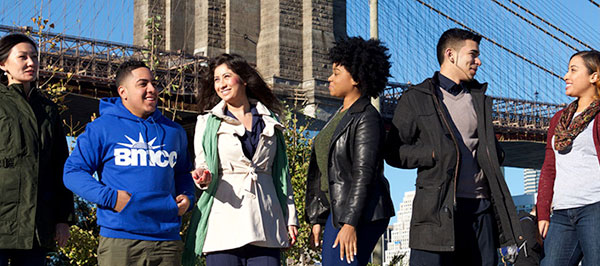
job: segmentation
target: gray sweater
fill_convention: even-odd
[[[458,142],[461,158],[456,196],[462,198],[489,198],[489,189],[486,178],[485,179],[476,159],[476,149],[479,142],[477,131],[477,116],[472,101],[472,97],[469,92],[464,90],[455,96],[440,88],[440,96],[449,114],[454,125],[453,130]]]

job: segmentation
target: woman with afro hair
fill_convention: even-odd
[[[322,265],[366,265],[378,240],[387,228],[389,220],[394,214],[393,204],[390,197],[389,185],[383,174],[383,148],[385,137],[383,121],[379,113],[371,104],[370,99],[379,96],[384,89],[389,75],[390,63],[386,48],[377,40],[365,40],[359,37],[352,37],[338,41],[330,51],[330,57],[333,63],[332,74],[328,79],[330,95],[343,99],[343,104],[315,138],[308,173],[306,200],[306,218],[312,226],[311,243],[316,247],[320,245],[320,236],[323,229]]]

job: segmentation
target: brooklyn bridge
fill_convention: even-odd
[[[493,102],[493,116],[496,134],[506,153],[504,165],[523,168],[541,168],[547,129],[552,115],[565,106],[568,100],[560,94],[548,93],[549,90],[560,91],[562,84],[561,74],[566,67],[569,52],[595,47],[587,42],[574,37],[578,32],[572,34],[549,21],[541,15],[514,1],[491,0],[481,5],[481,11],[477,18],[469,17],[469,10],[458,8],[457,1],[380,1],[379,14],[379,36],[389,46],[399,45],[404,48],[391,49],[394,77],[379,100],[382,114],[387,121],[391,120],[395,106],[404,89],[433,73],[435,66],[428,67],[410,66],[420,59],[402,59],[405,48],[412,51],[414,57],[430,58],[434,55],[431,48],[438,33],[449,27],[460,27],[475,31],[483,36],[482,45],[484,64],[490,65],[483,73],[497,71],[500,79],[487,75],[478,78],[490,82],[492,89],[489,94]],[[198,111],[194,105],[197,92],[202,89],[200,80],[211,55],[207,52],[197,54],[189,49],[169,49],[165,46],[151,49],[144,45],[134,45],[38,30],[34,27],[14,26],[0,26],[0,35],[16,32],[27,32],[40,43],[40,85],[59,84],[66,90],[57,93],[64,97],[68,109],[62,115],[74,127],[85,124],[97,111],[98,99],[109,96],[115,96],[114,79],[116,69],[120,63],[130,58],[144,59],[150,64],[157,78],[157,84],[162,89],[160,106],[167,115],[192,130]],[[286,89],[274,90],[280,98],[289,102],[331,105],[331,99],[321,103],[318,97],[309,97],[305,86],[293,84]],[[348,35],[366,35],[365,23],[350,20],[350,17],[369,17],[364,14],[365,4],[348,1],[345,12],[348,19],[346,29]],[[536,53],[536,49],[560,50],[561,59],[540,59],[545,53]],[[519,33],[544,40],[525,42],[517,35],[515,27],[528,28]],[[509,16],[519,26],[502,24]],[[327,74],[315,79],[315,83],[326,83]],[[252,41],[253,36],[245,34],[243,40]],[[599,43],[597,37],[590,41],[597,47]],[[430,43],[423,47],[419,46],[426,38]],[[527,46],[532,43],[539,45],[535,49]],[[486,16],[484,12],[491,12],[496,16]],[[414,68],[422,68],[422,72],[415,72]],[[414,24],[423,24],[415,29]]]

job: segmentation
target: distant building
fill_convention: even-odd
[[[524,193],[527,194],[532,194],[537,193],[539,180],[540,176],[541,170],[533,169],[524,169],[523,173],[524,177]]]
[[[410,192],[405,192],[403,200],[397,213],[397,222],[392,225],[392,229],[389,233],[389,238],[385,252],[384,266],[388,266],[395,255],[405,255],[402,261],[402,266],[407,266],[408,264],[410,251],[409,244],[409,233],[413,202],[415,195],[415,191],[408,191]]]
[[[537,193],[532,193],[534,194],[530,194],[516,195],[512,196],[515,206],[518,212],[522,210],[528,212],[532,210],[536,203]]]

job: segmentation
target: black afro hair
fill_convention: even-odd
[[[389,60],[388,50],[379,40],[373,39],[365,40],[360,37],[348,37],[335,42],[334,47],[330,49],[329,55],[332,62],[343,66],[348,70],[352,77],[358,84],[358,88],[362,95],[366,95],[370,97],[378,97],[383,91],[387,85],[388,77],[391,77],[390,72],[391,64]]]

